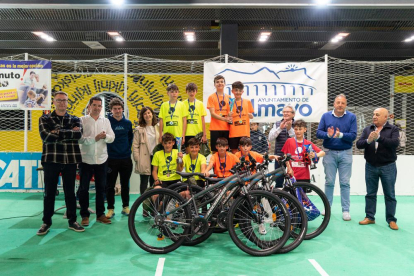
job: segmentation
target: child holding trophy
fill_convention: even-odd
[[[243,82],[237,81],[232,84],[232,92],[234,96],[234,106],[230,111],[230,115],[232,119],[232,124],[230,124],[229,139],[229,146],[233,154],[237,152],[238,150],[240,139],[243,137],[250,137],[250,119],[253,119],[253,114],[254,110],[250,100],[241,98],[244,91],[244,87]]]
[[[290,172],[295,177],[297,181],[310,182],[310,174],[309,165],[311,165],[311,159],[315,158],[315,157],[319,158],[324,156],[326,153],[319,148],[310,141],[304,139],[304,134],[307,130],[306,126],[306,122],[300,119],[295,121],[293,126],[295,133],[295,137],[289,138],[285,143],[281,151],[285,154],[290,153],[295,161],[291,160],[287,165]],[[306,147],[312,147],[312,151],[308,154]]]
[[[209,96],[207,104],[207,108],[210,112],[211,116],[210,129],[210,134],[211,150],[216,153],[216,142],[218,138],[226,138],[226,141],[229,137],[229,123],[232,119],[228,116],[229,112],[229,96],[224,94],[225,80],[223,76],[217,75],[214,79],[214,84],[216,92]]]

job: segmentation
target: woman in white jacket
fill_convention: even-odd
[[[135,173],[140,174],[140,193],[143,194],[147,188],[149,182],[151,186],[154,184],[154,180],[151,174],[152,170],[152,166],[151,164],[153,156],[153,150],[156,145],[159,138],[159,127],[157,123],[157,119],[155,115],[153,110],[149,107],[143,107],[140,112],[138,119],[139,126],[135,129],[134,133],[133,146],[133,154],[135,162]]]

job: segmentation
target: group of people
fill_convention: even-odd
[[[376,108],[373,113],[373,124],[366,127],[356,143],[357,149],[364,149],[364,156],[366,160],[365,171],[365,178],[367,193],[365,197],[365,209],[366,217],[358,223],[362,225],[375,224],[376,204],[378,187],[380,178],[383,189],[386,208],[386,220],[392,230],[398,230],[395,217],[396,209],[395,187],[397,172],[396,164],[397,154],[397,148],[399,144],[399,129],[388,122],[389,115],[386,108]],[[335,97],[332,111],[326,112],[321,119],[316,134],[317,138],[323,140],[324,155],[323,162],[325,177],[325,193],[332,207],[336,175],[339,174],[339,179],[343,220],[351,221],[350,208],[350,180],[352,172],[352,151],[353,143],[357,136],[357,122],[355,114],[346,110],[347,100],[345,94],[340,94]],[[297,140],[297,144],[291,146],[296,147],[296,152],[301,152],[299,141],[301,136],[298,136],[296,129],[295,111],[292,107],[286,106],[283,110],[283,119],[275,124],[269,134],[269,140],[275,140],[275,154],[284,154],[283,150],[293,138]],[[292,166],[302,167],[303,164],[292,162]],[[282,183],[277,183],[277,187],[281,187]]]
[[[140,111],[137,128],[133,132],[132,123],[123,115],[124,103],[118,98],[112,99],[109,105],[111,113],[106,118],[101,115],[102,101],[100,97],[91,97],[88,106],[89,115],[78,118],[67,113],[68,97],[65,92],[56,92],[53,101],[56,109],[50,114],[44,115],[39,119],[40,135],[43,141],[42,163],[45,177],[45,190],[43,223],[37,234],[46,235],[51,227],[58,179],[62,176],[69,228],[82,233],[89,224],[89,183],[94,176],[96,193],[96,221],[109,225],[115,213],[115,184],[119,174],[121,184],[122,214],[129,215],[129,182],[133,167],[131,153],[135,162],[135,172],[140,174],[140,193],[144,193],[148,186],[155,188],[166,188],[182,179],[176,171],[197,172],[209,175],[212,168],[217,177],[231,176],[230,169],[243,157],[263,163],[263,155],[251,149],[257,140],[267,139],[257,129],[256,123],[250,124],[254,111],[250,101],[242,97],[244,86],[240,80],[232,84],[233,99],[224,94],[225,80],[220,74],[214,78],[215,93],[209,96],[207,106],[211,116],[210,139],[213,154],[208,165],[205,155],[200,154],[200,143],[207,143],[205,119],[207,113],[203,103],[196,99],[197,87],[193,82],[186,85],[187,101],[178,101],[179,90],[177,85],[173,83],[167,86],[168,101],[161,105],[158,119],[151,107],[143,107]],[[346,109],[347,103],[345,95],[341,94],[335,98],[333,111],[323,114],[316,136],[323,141],[324,152],[305,137],[307,123],[302,120],[294,120],[295,112],[293,106],[284,106],[282,121],[276,122],[269,134],[269,140],[275,140],[275,154],[268,156],[273,159],[291,153],[294,159],[287,165],[288,172],[298,180],[310,182],[309,158],[322,157],[325,170],[325,192],[332,206],[336,173],[339,173],[343,219],[350,221],[350,180],[352,169],[352,146],[357,134],[356,116]],[[358,148],[365,149],[367,194],[366,199],[366,217],[360,224],[375,224],[376,197],[379,177],[383,186],[386,202],[386,219],[392,229],[397,230],[395,214],[396,201],[394,189],[396,177],[396,168],[395,164],[399,133],[397,128],[387,122],[388,114],[387,109],[379,108],[374,111],[373,124],[365,129],[357,143]],[[81,209],[82,223],[77,222],[76,207],[75,180],[78,167],[80,176],[80,186],[77,192]],[[177,150],[177,143],[183,142],[187,155]],[[196,185],[204,186],[203,180],[195,176]],[[313,148],[310,154],[306,154],[305,146]],[[104,204],[105,194],[107,201],[107,215]],[[282,187],[284,182],[278,182],[276,187]]]

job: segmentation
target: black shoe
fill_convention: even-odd
[[[69,229],[74,230],[76,232],[84,232],[85,230],[78,222],[74,222],[74,223],[69,225]]]
[[[42,236],[40,235],[45,235],[49,232],[50,228],[50,225],[44,224],[42,224],[41,228],[37,231],[37,235]]]

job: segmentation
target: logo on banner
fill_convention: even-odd
[[[220,75],[224,76],[227,84],[225,88],[225,93],[231,96],[231,84],[236,81],[242,81],[244,88],[243,98],[247,98],[251,101],[255,111],[254,116],[259,119],[254,121],[267,121],[266,117],[282,117],[282,110],[287,105],[294,106],[297,116],[308,121],[318,121],[323,113],[327,111],[327,72],[325,63],[299,63],[269,64],[259,63],[227,64],[205,63],[205,84],[211,83],[207,78],[214,79],[215,76]],[[212,90],[207,87],[204,87],[204,92]]]

